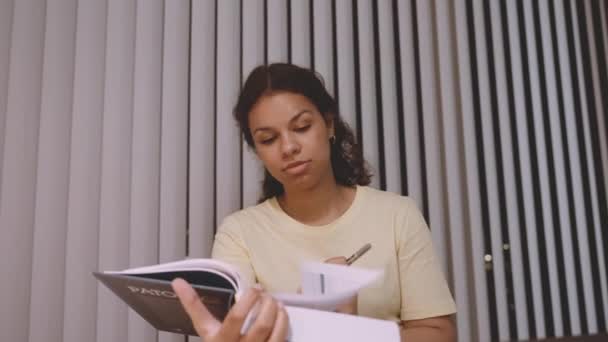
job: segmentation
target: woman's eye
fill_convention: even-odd
[[[296,133],[297,132],[303,132],[309,129],[310,127],[310,125],[304,125],[306,126],[302,126],[295,128]]]
[[[269,138],[260,140],[260,143],[264,145],[267,145],[273,142],[275,138],[273,137]]]

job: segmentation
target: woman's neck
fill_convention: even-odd
[[[301,190],[286,189],[285,193],[277,199],[284,212],[296,220],[304,224],[314,226],[319,226],[331,223],[342,215],[350,206],[354,200],[356,189],[338,185],[332,177],[330,181],[321,183],[311,189]]]

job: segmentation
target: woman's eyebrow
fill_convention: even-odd
[[[299,112],[293,117],[289,120],[289,123],[291,123],[295,121],[304,114],[312,112],[308,109],[304,109]],[[254,135],[259,131],[263,131],[272,130],[272,128],[268,127],[258,127],[253,131],[252,135]]]

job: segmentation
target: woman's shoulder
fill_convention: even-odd
[[[366,207],[384,208],[392,210],[404,211],[417,210],[418,205],[415,200],[411,197],[388,191],[376,189],[370,186],[360,186],[359,189],[361,189],[363,194],[364,200],[367,204]]]
[[[254,225],[265,217],[268,217],[271,213],[270,203],[271,199],[269,199],[258,204],[252,205],[236,211],[226,216],[223,220],[218,230],[230,229],[228,230],[238,230],[241,226],[245,225],[249,226]]]

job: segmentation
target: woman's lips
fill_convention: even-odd
[[[298,162],[294,162],[289,164],[285,167],[283,171],[287,173],[292,175],[296,175],[305,172],[308,168],[310,161],[300,161]]]

